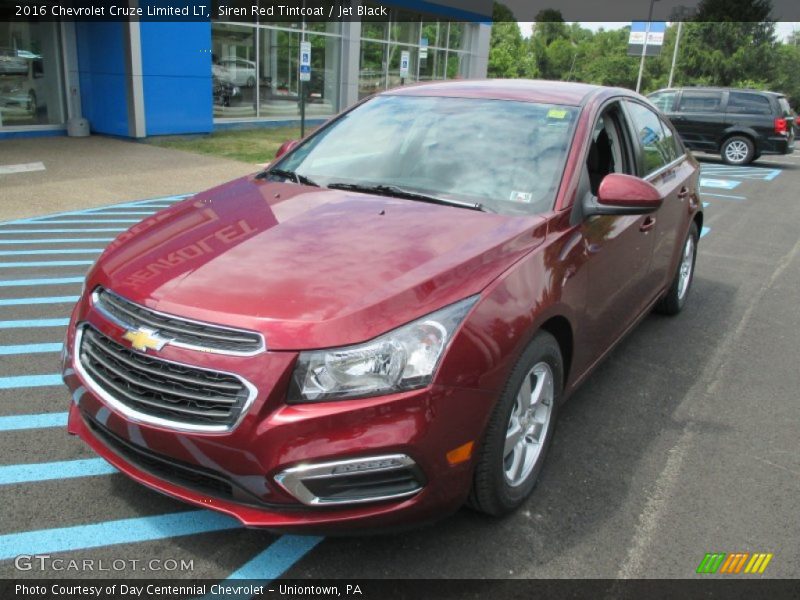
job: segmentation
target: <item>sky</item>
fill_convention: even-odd
[[[595,31],[601,28],[608,30],[618,29],[631,24],[629,22],[581,22],[580,25],[585,28]],[[779,40],[785,41],[788,36],[795,30],[800,31],[800,23],[796,22],[776,22],[776,33]],[[524,37],[529,37],[531,34],[533,22],[520,22],[519,25]]]

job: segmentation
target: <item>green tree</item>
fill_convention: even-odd
[[[490,40],[490,48],[488,62],[488,76],[494,78],[517,78],[524,74],[522,40],[521,32],[512,12],[505,5],[495,2],[493,8],[493,23]]]

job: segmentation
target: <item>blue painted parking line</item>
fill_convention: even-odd
[[[63,344],[60,342],[55,342],[53,343],[23,344],[21,345],[0,345],[0,355],[20,355],[40,353],[57,353],[61,351]]]
[[[104,250],[100,248],[87,249],[85,248],[79,249],[70,249],[54,248],[56,249],[36,250],[2,251],[0,251],[0,256],[11,256],[34,255],[59,254],[84,254],[99,253]]]
[[[91,265],[95,262],[90,260],[86,261],[77,261],[68,260],[64,261],[38,261],[16,262],[0,262],[0,268],[15,268],[38,267],[51,267],[72,266]]]
[[[314,536],[305,536],[285,535],[276,540],[265,550],[259,553],[223,581],[223,585],[231,583],[235,580],[240,580],[244,579],[256,581],[262,585],[266,585],[279,577],[325,538]],[[209,594],[203,596],[202,600],[250,600],[253,596],[244,592],[239,593]]]
[[[700,237],[701,238],[707,235],[707,234],[712,230],[708,227],[703,226],[701,230]]]
[[[59,412],[57,413],[48,413],[28,415],[16,415],[0,417],[0,431],[11,431],[32,429],[56,427],[66,427],[68,419],[68,412]]]
[[[706,188],[715,188],[729,190],[734,189],[740,185],[741,181],[722,179],[716,179],[701,177],[700,180],[700,186]]]
[[[96,476],[117,473],[117,469],[102,458],[94,458],[55,462],[0,466],[0,485],[9,485],[60,479]]]
[[[31,239],[0,239],[0,245],[29,245],[71,243],[84,243],[107,242],[111,242],[115,238],[33,238]]]
[[[724,165],[714,165],[704,164],[701,168],[701,176],[712,175],[719,175],[741,179],[771,181],[781,174],[781,169],[771,169],[751,166],[739,167]]]
[[[0,299],[0,306],[8,306],[46,304],[72,303],[77,302],[79,296],[54,296],[50,297],[15,298]]]
[[[202,510],[154,516],[124,519],[105,522],[0,535],[0,560],[6,560],[22,554],[40,554],[72,551],[121,544],[151,541],[181,536],[221,531],[240,528],[241,524],[233,518],[214,512]]]
[[[261,552],[230,575],[227,579],[257,579],[261,581],[270,581],[278,577],[324,539],[322,537],[312,536],[305,536],[285,535],[278,539],[265,550]]]
[[[711,204],[708,202],[702,202],[702,206],[705,208],[709,206]]]
[[[92,209],[80,211],[73,211],[25,219],[25,221],[34,222],[47,222],[47,220],[54,218],[78,216],[85,216],[90,217],[99,215],[114,216],[125,216],[130,215],[134,216],[141,215],[151,215],[158,211],[148,210],[130,210],[133,208],[151,208],[150,206],[130,207],[111,207]]]
[[[24,224],[35,224],[39,225],[56,224],[80,224],[111,223],[138,223],[142,219],[104,219],[65,219],[43,220],[23,220],[17,221],[17,223]]]
[[[35,222],[40,219],[46,219],[56,217],[89,214],[94,214],[115,209],[134,208],[140,208],[147,209],[156,207],[153,203],[159,203],[167,207],[182,200],[191,195],[192,194],[172,196],[115,204],[97,207],[76,211],[67,211],[49,214],[25,219],[21,219],[4,222],[0,222],[0,226],[12,223],[29,222]]]
[[[15,234],[42,233],[76,233],[99,232],[122,232],[127,230],[127,228],[55,228],[51,229],[0,229],[0,235]],[[5,227],[8,225],[2,225],[1,227]]]
[[[66,326],[69,322],[69,318],[48,318],[44,319],[9,320],[0,321],[0,329],[16,329]]]
[[[702,191],[702,196],[712,196],[714,197],[734,200],[744,200],[748,199],[744,196],[732,195],[721,194]]]
[[[81,275],[79,276],[71,276],[55,278],[42,278],[24,279],[0,280],[0,287],[19,287],[32,286],[53,285],[76,284],[84,283],[85,275]]]
[[[0,377],[0,390],[38,387],[57,386],[63,385],[63,381],[60,374],[49,374],[45,375],[31,375],[4,377]]]

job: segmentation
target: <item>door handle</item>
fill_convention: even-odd
[[[679,190],[677,196],[679,199],[683,199],[687,198],[690,194],[691,193],[689,188],[685,186]]]
[[[648,216],[642,223],[640,226],[640,232],[647,232],[653,229],[656,223],[656,219],[654,217]]]

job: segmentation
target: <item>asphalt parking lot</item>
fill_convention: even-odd
[[[703,157],[703,198],[706,214],[694,286],[687,309],[675,319],[651,315],[620,345],[562,410],[554,443],[537,490],[520,511],[500,521],[464,509],[441,522],[408,532],[370,537],[327,538],[277,535],[240,527],[236,521],[166,498],[121,476],[64,430],[70,397],[60,381],[58,358],[67,319],[89,265],[117,233],[181,197],[174,196],[0,224],[0,562],[0,578],[83,577],[251,578],[268,580],[281,576],[301,578],[676,578],[693,577],[706,552],[766,552],[774,555],[761,578],[797,578],[800,561],[800,435],[800,360],[800,151],[788,157],[766,157],[750,167],[731,169],[712,157]],[[141,561],[120,571],[18,570],[14,556],[44,553],[61,558]],[[192,561],[192,570],[171,569],[171,561]],[[160,559],[161,570],[147,570],[146,562]]]

